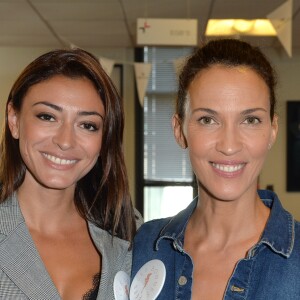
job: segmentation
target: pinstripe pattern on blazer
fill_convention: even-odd
[[[45,267],[35,246],[26,224],[15,195],[0,204],[0,299],[11,300],[21,300],[25,299],[40,300],[57,300],[61,299],[58,292]],[[102,257],[102,265],[100,286],[97,300],[114,300],[113,291],[113,282],[115,274],[121,269],[130,275],[131,263],[131,251],[128,252],[129,242],[118,238],[112,238],[109,233],[97,227],[93,223],[88,224],[91,236]]]

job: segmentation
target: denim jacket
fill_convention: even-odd
[[[228,282],[224,295],[223,300],[300,300],[300,224],[294,220],[291,214],[284,210],[275,193],[268,191],[259,191],[259,195],[265,205],[271,208],[271,213],[260,241],[249,250],[246,257],[238,261]],[[191,258],[184,250],[184,234],[187,223],[197,204],[196,198],[189,206],[174,217],[150,221],[144,224],[138,232],[135,238],[133,252],[132,279],[143,264],[152,259],[159,259],[165,264],[167,276],[163,288],[157,300],[186,300],[191,299],[193,272],[193,262]]]

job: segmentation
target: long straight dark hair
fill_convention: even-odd
[[[61,49],[51,51],[42,55],[29,64],[19,76],[11,89],[6,105],[5,122],[0,145],[0,174],[1,190],[0,201],[3,202],[17,190],[23,182],[25,175],[26,168],[20,153],[18,140],[13,138],[8,125],[8,106],[10,102],[17,112],[21,111],[24,97],[30,87],[58,75],[74,78],[84,77],[89,79],[94,85],[105,107],[105,116],[101,151],[98,159],[93,169],[77,183],[74,198],[75,204],[80,214],[87,220],[108,231],[114,236],[131,241],[136,231],[135,216],[129,192],[127,175],[122,147],[123,141],[124,115],[122,101],[113,83],[102,67],[98,59],[88,52],[80,49],[65,50]]]

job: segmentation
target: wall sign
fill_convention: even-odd
[[[161,46],[159,45],[170,46],[196,46],[198,41],[197,31],[198,25],[197,19],[160,19],[139,18],[137,21],[137,45],[144,45],[142,46],[152,45]]]

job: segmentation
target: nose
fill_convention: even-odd
[[[57,130],[54,135],[52,141],[53,139],[53,143],[57,145],[60,149],[64,151],[74,147],[76,142],[76,139],[74,129],[72,125],[63,123]]]
[[[233,126],[227,125],[229,126],[225,126],[220,130],[216,145],[216,149],[217,151],[222,153],[227,156],[233,155],[241,151],[243,147],[243,143],[242,140],[241,135],[238,129]]]

